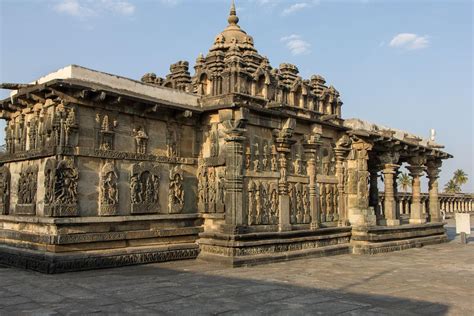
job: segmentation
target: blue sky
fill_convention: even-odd
[[[428,137],[430,128],[436,128],[437,138],[455,158],[445,162],[440,181],[441,187],[457,168],[465,169],[472,180],[462,189],[474,192],[473,99],[473,1],[379,1],[371,0],[333,1],[236,0],[241,27],[254,37],[256,47],[262,55],[267,56],[274,67],[284,62],[296,63],[302,76],[307,78],[313,74],[321,74],[340,91],[344,102],[343,113],[344,118],[357,117]],[[166,76],[170,64],[180,60],[188,60],[192,65],[200,52],[206,53],[218,33],[225,28],[231,0],[172,0],[150,1],[114,0],[72,0],[42,1],[0,0],[0,82],[28,82],[69,64],[77,64],[94,69],[137,79],[147,72],[154,72],[161,76]],[[0,97],[6,97],[8,92],[3,90]],[[0,139],[4,138],[2,121]]]

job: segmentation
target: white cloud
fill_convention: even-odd
[[[164,5],[171,6],[175,6],[179,4],[180,0],[160,0],[160,2]]]
[[[311,45],[307,42],[303,40],[301,36],[296,34],[291,34],[293,35],[286,36],[281,38],[280,40],[285,43],[286,46],[290,51],[292,55],[299,55],[306,54],[310,53],[310,49]]]
[[[319,4],[320,1],[318,0],[314,0],[310,1],[304,1],[295,3],[284,9],[281,14],[284,16],[286,16],[310,7],[315,5]]]
[[[430,43],[428,36],[420,36],[416,34],[412,33],[402,33],[395,35],[392,39],[389,44],[390,47],[400,48],[409,50],[413,50],[422,49],[428,47]]]
[[[134,14],[135,10],[135,6],[126,0],[61,0],[53,6],[54,10],[59,13],[69,15],[80,18],[86,18],[110,13],[119,15],[130,16]]]

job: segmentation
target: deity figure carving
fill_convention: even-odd
[[[297,153],[296,158],[294,162],[293,161],[294,173],[298,175],[302,174],[302,161],[299,154],[298,155]]]
[[[255,184],[251,179],[248,184],[248,225],[251,225],[256,224],[256,210],[255,208],[256,206],[254,201],[256,196],[255,191],[256,191]]]
[[[113,164],[111,163],[106,163],[102,168],[101,172],[100,183],[100,189],[99,198],[100,204],[99,215],[105,216],[110,215],[117,215],[118,199],[118,175]]]
[[[99,149],[104,150],[114,150],[114,130],[117,125],[117,121],[109,122],[109,115],[104,115],[101,121],[100,114],[96,114],[96,121],[100,126],[98,136],[98,140],[99,144],[98,145]]]
[[[251,150],[249,145],[247,144],[245,155],[245,166],[246,170],[250,170],[252,161],[251,160]]]
[[[217,202],[216,211],[224,213],[225,211],[225,180],[224,176],[220,176],[218,177],[217,186]]]
[[[170,170],[170,175],[169,180],[170,178],[169,189],[169,209],[170,213],[179,213],[183,211],[185,202],[184,197],[184,193],[185,195],[183,184],[184,178],[182,169],[178,168],[179,167],[175,167]]]
[[[302,187],[301,183],[297,183],[296,186],[296,223],[301,223],[303,219],[304,213],[304,205],[302,193]]]
[[[209,201],[208,212],[213,213],[217,212],[216,211],[216,202],[217,198],[216,185],[216,181],[215,169],[213,168],[209,168],[208,173],[208,195]]]
[[[259,143],[257,139],[254,145],[254,150],[253,167],[253,171],[256,172],[260,171],[260,158]]]
[[[135,152],[138,154],[146,154],[147,150],[148,138],[148,136],[143,127],[140,126],[133,130],[133,132],[135,140]]]
[[[271,150],[271,171],[275,172],[278,171],[278,163],[276,147],[275,145],[272,145]]]
[[[64,146],[71,146],[72,144],[72,139],[73,133],[77,132],[78,126],[76,120],[76,115],[75,110],[72,106],[72,108],[65,108],[65,112],[64,133]]]
[[[262,167],[265,172],[268,168],[269,164],[269,149],[268,142],[266,141],[264,141],[263,146],[263,150]]]
[[[261,184],[257,184],[257,188],[255,194],[255,198],[256,216],[256,224],[261,224],[262,222],[263,207],[262,202],[262,191],[260,185]]]
[[[168,157],[170,157],[175,158],[180,156],[180,146],[179,148],[180,143],[181,135],[179,127],[176,123],[168,123],[167,126],[167,151]]]
[[[10,182],[11,178],[10,173],[8,167],[4,166],[3,166],[1,167],[0,168],[0,215],[7,215],[9,214],[10,192]]]
[[[309,189],[309,188],[306,184],[303,189],[303,194],[304,212],[304,216],[303,221],[305,224],[309,224],[311,221],[310,208]]]
[[[20,177],[18,181],[18,196],[17,204],[15,210],[16,215],[35,215],[36,208],[35,207],[36,202],[37,184],[37,179],[38,167],[35,165],[28,165],[27,167],[23,166],[20,173]]]
[[[160,210],[159,200],[160,184],[160,171],[159,167],[150,163],[141,162],[133,165],[130,180],[130,189],[131,211],[132,214],[137,214],[158,213]]]
[[[295,187],[293,183],[289,183],[288,186],[289,205],[290,215],[290,222],[292,223],[296,223],[296,206]]]
[[[339,191],[337,185],[333,185],[333,220],[339,220]]]
[[[326,221],[327,205],[327,201],[326,197],[327,193],[326,192],[326,188],[325,184],[319,184],[320,198],[320,202],[321,218],[321,222],[325,222]]]
[[[325,192],[326,196],[325,195],[326,201],[326,221],[332,221],[333,219],[333,192],[332,187],[334,187],[330,184],[326,184],[325,186],[326,188]]]
[[[213,157],[217,157],[219,153],[219,143],[218,128],[217,124],[213,124],[210,133],[210,156]]]
[[[44,202],[44,212],[45,216],[61,217],[62,216],[77,216],[78,211],[77,204],[77,188],[79,176],[77,168],[74,165],[74,160],[70,157],[66,157],[59,161],[53,158],[48,159],[45,164],[44,175],[44,187],[45,191]]]
[[[199,209],[204,211],[205,212],[209,211],[208,210],[208,180],[207,167],[202,164],[202,162],[200,162],[198,168],[198,201]]]
[[[278,214],[279,210],[279,204],[278,189],[276,184],[272,184],[271,193],[270,200],[271,198],[270,209],[270,224],[278,224],[278,220],[279,216]]]

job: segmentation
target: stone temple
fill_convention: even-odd
[[[370,254],[398,250],[447,241],[440,211],[437,179],[443,159],[452,158],[441,145],[405,132],[354,119],[343,119],[340,93],[319,74],[303,80],[294,64],[282,64],[276,69],[255,48],[253,38],[240,28],[236,10],[232,5],[227,27],[218,34],[207,55],[198,57],[191,76],[188,62],[180,61],[172,65],[166,79],[147,73],[138,81],[71,65],[45,76],[30,84],[2,84],[3,88],[12,89],[11,96],[0,103],[0,117],[6,121],[6,150],[0,157],[0,263],[51,273],[105,267],[195,258],[238,266],[310,256],[321,256],[345,253]],[[406,165],[413,179],[409,214],[401,211],[397,198],[397,173],[402,164]],[[425,175],[429,180],[429,198],[422,200],[419,179]],[[378,187],[383,176],[383,201]]]

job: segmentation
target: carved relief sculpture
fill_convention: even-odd
[[[132,214],[141,214],[158,213],[160,210],[159,200],[160,182],[160,171],[159,167],[147,162],[142,162],[133,165],[130,180],[130,189],[131,211]]]
[[[177,167],[175,167],[170,170],[169,197],[169,202],[168,204],[170,213],[180,213],[183,211],[185,202],[184,197],[185,191],[184,193],[183,181],[184,179],[183,174],[183,170]]]
[[[45,203],[44,210],[45,216],[61,217],[62,216],[77,216],[78,212],[77,203],[77,188],[79,175],[77,169],[74,165],[74,161],[70,157],[66,157],[58,162],[52,158],[48,159],[45,165]]]
[[[102,168],[100,176],[100,184],[99,201],[100,205],[99,210],[99,216],[106,216],[117,215],[118,209],[118,175],[113,164],[114,163],[106,163]]]
[[[180,128],[177,123],[167,123],[167,151],[168,157],[173,158],[179,157],[180,155],[180,149],[181,135]]]
[[[8,167],[4,166],[3,166],[1,167],[0,168],[0,215],[7,215],[9,214],[10,192],[10,179],[11,181],[10,173]]]
[[[104,115],[102,119],[100,117],[97,113],[96,119],[96,123],[100,124],[98,136],[98,145],[99,149],[104,150],[114,150],[114,137],[115,133],[114,130],[117,126],[117,121],[110,122],[108,115]]]
[[[147,152],[148,136],[143,127],[140,126],[133,130],[133,132],[135,140],[135,152],[138,154],[146,154]]]
[[[15,210],[16,215],[36,215],[36,203],[37,183],[37,179],[38,167],[35,165],[30,165],[26,166],[22,166],[22,169],[20,173],[20,177],[18,181],[18,196],[17,204]]]

